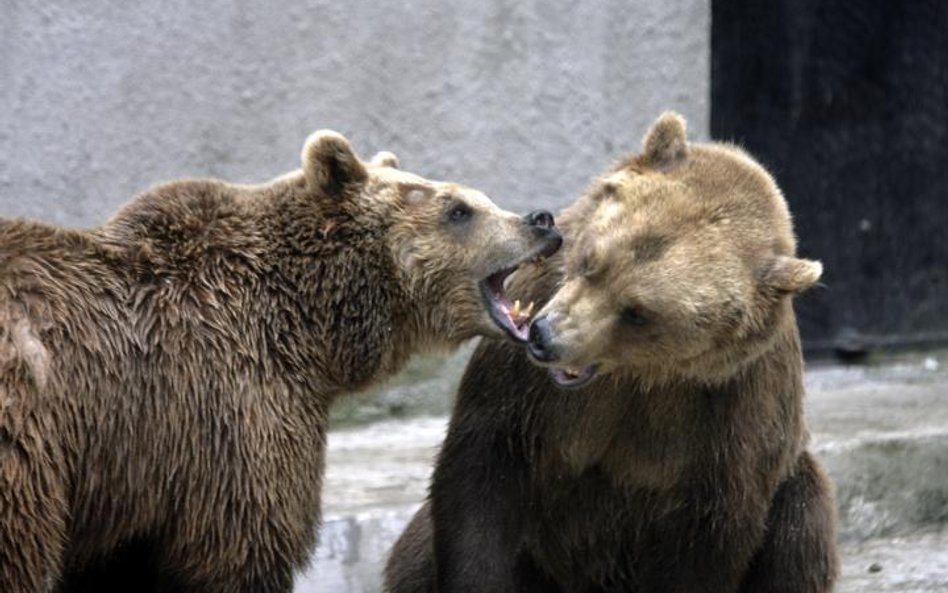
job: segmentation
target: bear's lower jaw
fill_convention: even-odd
[[[599,365],[593,364],[583,368],[553,367],[548,368],[548,373],[550,377],[558,386],[573,389],[581,387],[590,382],[597,373]]]

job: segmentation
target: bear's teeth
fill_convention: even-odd
[[[519,300],[515,300],[513,306],[506,312],[510,315],[510,319],[517,327],[521,327],[530,320],[530,316],[533,315],[533,310],[534,306],[532,301],[525,307],[521,305]]]
[[[515,300],[513,305],[508,312],[512,319],[516,321],[520,316],[521,308],[521,304],[519,299]]]
[[[511,319],[515,324],[519,326],[528,321],[532,316],[535,306],[534,302],[532,301],[525,307],[523,307],[519,299],[515,300],[508,312]]]

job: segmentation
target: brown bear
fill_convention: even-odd
[[[797,257],[787,205],[770,175],[739,148],[722,143],[687,144],[684,120],[672,113],[663,115],[645,136],[642,153],[624,158],[593,183],[586,194],[558,216],[567,247],[541,270],[521,270],[511,282],[510,293],[543,305],[531,325],[528,352],[504,343],[483,341],[466,370],[427,501],[398,541],[386,567],[386,589],[391,592],[501,591],[687,593],[825,592],[832,589],[837,572],[834,503],[826,476],[806,448],[801,349],[790,297],[817,282],[821,264]]]
[[[503,279],[521,263],[550,255],[562,242],[549,213],[540,210],[522,218],[500,209],[481,193],[453,183],[434,182],[397,169],[394,156],[385,152],[372,162],[361,162],[343,136],[329,131],[312,134],[302,152],[302,169],[260,185],[235,185],[215,180],[187,180],[160,185],[137,197],[100,228],[69,230],[29,221],[0,220],[0,592],[19,593],[77,590],[139,590],[158,585],[170,590],[234,593],[291,592],[294,571],[306,563],[318,530],[328,408],[336,395],[358,390],[396,371],[413,352],[454,346],[475,335],[525,337],[526,323],[503,294]],[[116,556],[132,564],[107,563]]]

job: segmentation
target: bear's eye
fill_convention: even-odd
[[[453,223],[460,223],[469,220],[473,214],[473,210],[467,204],[461,203],[456,203],[449,208],[448,215],[448,220]]]
[[[644,316],[641,308],[633,306],[626,306],[621,312],[619,316],[620,319],[623,324],[634,326],[639,326],[644,325],[647,321],[646,317]]]

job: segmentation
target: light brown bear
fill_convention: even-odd
[[[511,293],[544,305],[531,325],[529,353],[500,342],[483,342],[468,366],[434,475],[430,498],[398,541],[387,566],[386,587],[391,592],[503,591],[673,593],[822,593],[832,589],[837,573],[834,505],[828,480],[806,448],[801,352],[791,299],[821,277],[820,263],[798,258],[787,205],[770,175],[743,151],[727,144],[687,144],[683,118],[665,113],[645,137],[642,153],[625,158],[594,182],[588,192],[559,216],[567,246],[543,271],[521,271],[512,280]]]
[[[358,390],[396,371],[413,352],[454,346],[475,335],[525,335],[526,325],[502,294],[503,280],[520,263],[551,254],[562,242],[549,213],[540,210],[522,218],[502,210],[477,191],[399,171],[393,155],[384,152],[374,162],[361,162],[342,135],[320,131],[309,138],[302,152],[302,169],[261,185],[242,186],[209,179],[172,182],[144,192],[98,229],[69,230],[27,221],[0,221],[0,591],[7,593],[92,590],[165,590],[234,593],[291,592],[294,571],[305,564],[317,536],[328,408],[336,395]]]

